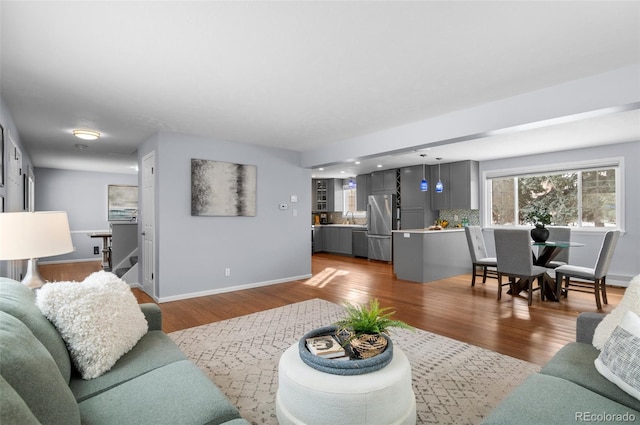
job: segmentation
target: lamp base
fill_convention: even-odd
[[[30,288],[34,290],[42,287],[45,283],[41,277],[38,270],[37,259],[28,259],[27,272],[24,278],[21,283]]]

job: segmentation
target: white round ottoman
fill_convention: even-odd
[[[312,368],[300,359],[297,343],[285,351],[279,362],[279,385],[276,398],[276,412],[279,424],[336,425],[395,425],[416,423],[416,404],[411,379],[411,368],[406,356],[398,347],[394,346],[393,359],[387,366],[378,371],[366,374],[344,376],[325,373]]]

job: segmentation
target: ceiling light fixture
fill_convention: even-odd
[[[423,176],[422,180],[420,184],[420,189],[422,192],[426,192],[428,189],[428,183],[425,176],[425,157],[428,155],[424,154],[420,154],[420,155],[423,159]]]
[[[435,187],[436,193],[442,193],[444,188],[440,178],[440,162],[438,164],[438,182],[437,182]],[[439,162],[443,158],[436,158]]]
[[[100,133],[96,131],[88,130],[73,130],[73,132],[72,132],[74,136],[84,140],[96,140],[100,137]]]

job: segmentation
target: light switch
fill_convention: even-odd
[[[291,203],[297,203],[297,195],[291,195],[290,200]]]

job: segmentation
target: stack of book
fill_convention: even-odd
[[[306,348],[313,354],[323,358],[335,360],[348,360],[349,358],[344,348],[340,344],[335,337],[328,335],[306,338]]]

